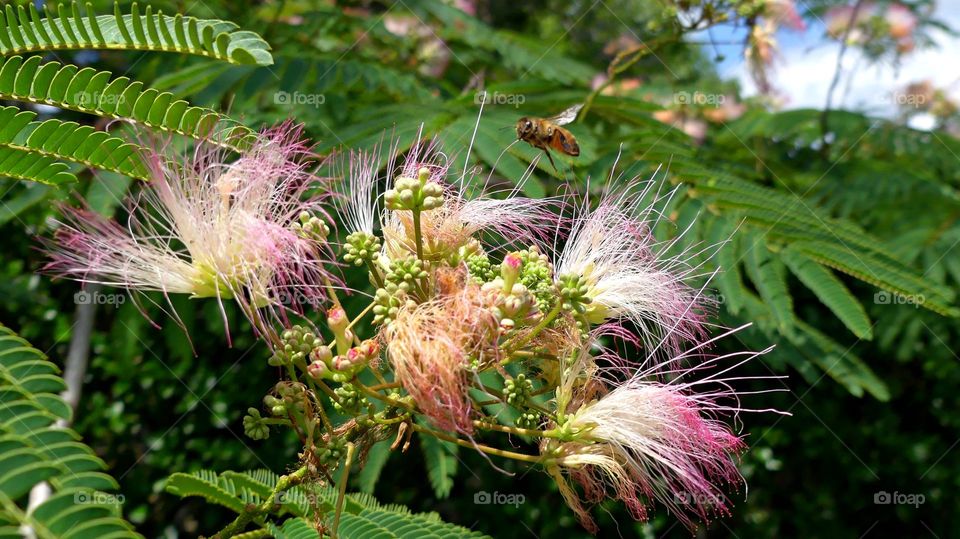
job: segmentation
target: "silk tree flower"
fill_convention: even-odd
[[[392,323],[384,326],[384,340],[387,344],[387,354],[396,378],[413,398],[420,410],[437,426],[445,430],[469,434],[473,432],[471,402],[467,393],[472,360],[482,362],[497,359],[498,322],[492,313],[483,307],[483,298],[479,286],[467,279],[465,268],[438,270],[438,283],[439,295],[433,300],[417,305],[408,305],[401,309]]]
[[[674,247],[676,240],[661,243],[652,235],[652,229],[660,218],[656,208],[676,191],[663,195],[653,192],[654,182],[642,183],[633,181],[621,190],[605,194],[594,211],[584,210],[573,217],[566,243],[555,260],[557,280],[566,304],[593,326],[608,321],[628,321],[635,326],[640,340],[651,350],[663,348],[669,353],[678,353],[684,341],[695,341],[703,337],[705,324],[699,291],[688,286],[685,281],[696,277],[700,266],[690,264],[688,260],[711,248],[692,253],[689,248],[673,255],[665,254]]]
[[[383,227],[384,216],[382,202],[383,192],[391,187],[397,161],[400,157],[399,146],[399,139],[392,138],[385,149],[383,141],[368,151],[347,151],[333,157],[331,169],[335,177],[332,186],[335,193],[334,202],[340,218],[349,233],[362,233],[373,236],[377,227]],[[384,148],[386,152],[385,174],[380,174],[380,163]],[[416,146],[407,161],[416,160],[420,146]],[[414,167],[415,163],[405,163],[404,170]],[[415,169],[400,174],[416,175]]]
[[[836,6],[829,9],[825,15],[827,35],[834,38],[846,37],[848,43],[869,45],[877,39],[886,38],[893,40],[897,53],[910,53],[915,47],[914,35],[918,22],[916,14],[906,5],[894,2],[886,5],[880,5],[870,2],[866,2],[858,7],[852,6]]]
[[[729,384],[736,380],[778,378],[771,377],[723,377],[726,373],[765,352],[742,352],[705,359],[688,366],[690,357],[704,347],[703,343],[689,352],[638,371],[634,376],[597,399],[589,401],[576,395],[580,390],[578,383],[595,396],[595,386],[589,384],[598,369],[588,353],[582,352],[557,390],[560,409],[567,403],[576,408],[555,431],[562,434],[557,438],[545,438],[540,450],[548,460],[548,471],[557,481],[563,496],[586,528],[596,530],[595,525],[585,505],[598,503],[611,494],[625,504],[636,519],[645,521],[649,516],[649,507],[655,503],[663,504],[689,528],[695,528],[695,520],[707,522],[711,517],[727,514],[730,503],[722,487],[736,486],[743,483],[734,458],[746,448],[742,440],[720,418],[748,411],[781,413],[774,410],[749,410],[741,406],[738,392]],[[719,367],[717,372],[695,380],[695,373]],[[671,374],[672,379],[664,383],[655,375]],[[576,381],[586,373],[588,383]],[[580,486],[581,496],[569,480]],[[732,330],[717,338],[732,334]]]
[[[389,187],[390,178],[383,178],[379,175],[381,147],[377,145],[369,152],[353,151],[336,156],[333,161],[333,170],[335,177],[333,187],[335,192],[334,199],[338,214],[347,232],[343,247],[345,251],[344,258],[347,262],[359,266],[365,264],[372,265],[377,261],[381,248],[381,241],[374,229],[383,227],[382,189]],[[394,140],[388,152],[387,170],[392,170],[396,156],[396,141]]]
[[[98,283],[140,292],[158,291],[164,294],[187,294],[195,298],[216,298],[222,307],[223,300],[234,299],[262,336],[274,336],[276,322],[285,320],[288,311],[301,312],[304,305],[318,304],[324,297],[324,281],[332,278],[326,247],[323,203],[325,190],[307,170],[308,149],[300,140],[300,128],[284,125],[263,133],[254,147],[230,164],[220,150],[199,146],[186,162],[175,162],[156,154],[152,156],[151,177],[137,197],[128,200],[128,222],[121,224],[84,209],[65,209],[65,216],[48,247],[51,259],[44,269],[50,273],[88,283]],[[182,326],[175,312],[172,317]]]
[[[408,153],[392,182],[395,186],[401,177],[442,187],[442,203],[420,214],[424,255],[429,259],[444,259],[453,260],[478,248],[476,237],[484,233],[491,233],[507,243],[535,242],[544,240],[556,225],[555,209],[559,202],[553,198],[534,199],[518,196],[527,177],[520,179],[514,187],[499,189],[492,187],[489,178],[484,181],[472,174],[462,173],[459,178],[452,174],[449,159],[441,152],[438,139],[416,143]],[[384,259],[403,258],[416,252],[413,214],[409,211],[392,211],[387,218],[384,229]]]
[[[786,26],[794,30],[802,31],[806,29],[805,23],[799,14],[794,0],[767,0],[766,5],[766,16],[772,18],[780,25]]]

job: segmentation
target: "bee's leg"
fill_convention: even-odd
[[[554,161],[551,156],[550,151],[544,148],[544,152],[554,169],[557,173],[559,176],[559,171],[556,166]]]

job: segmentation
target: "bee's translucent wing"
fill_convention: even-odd
[[[558,114],[548,119],[558,125],[565,125],[571,123],[576,119],[577,115],[583,106],[583,104],[579,104],[572,106]]]

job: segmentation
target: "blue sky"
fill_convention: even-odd
[[[881,116],[890,116],[897,110],[893,99],[896,92],[908,83],[928,79],[955,97],[960,97],[960,38],[937,31],[932,34],[939,47],[915,51],[903,57],[898,67],[889,62],[871,65],[864,60],[856,49],[849,49],[844,60],[845,74],[856,68],[856,73],[847,92],[847,77],[842,78],[834,99],[835,105],[864,111]],[[823,40],[824,27],[821,21],[808,21],[808,29],[802,33],[783,28],[777,36],[780,52],[773,71],[772,82],[789,99],[784,108],[823,107],[836,63],[839,44]],[[726,57],[719,67],[721,73],[726,77],[739,80],[746,95],[753,95],[756,91],[743,61],[741,45],[719,45],[720,52]],[[960,30],[960,0],[946,0],[937,3],[935,17]],[[741,43],[745,34],[742,29],[718,28],[713,33],[714,40],[723,42],[734,41]],[[913,120],[917,127],[924,127],[924,117]],[[698,40],[707,40],[705,32]]]

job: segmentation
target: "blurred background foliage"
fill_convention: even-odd
[[[786,26],[790,17],[771,11],[785,2],[663,2],[648,0],[509,2],[497,0],[342,2],[315,0],[152,2],[164,11],[225,19],[262,34],[273,47],[275,65],[255,68],[162,53],[65,52],[56,57],[134,77],[257,128],[289,118],[302,122],[324,156],[341,148],[369,148],[394,135],[403,149],[422,136],[441,135],[449,158],[506,186],[520,178],[539,151],[515,141],[512,127],[520,116],[548,116],[576,103],[588,103],[572,129],[583,150],[578,159],[554,155],[559,171],[542,158],[521,190],[532,196],[598,188],[609,177],[659,174],[681,186],[657,232],[669,239],[684,230],[679,248],[730,240],[703,268],[723,268],[706,290],[723,325],[755,324],[718,349],[778,348],[739,370],[744,375],[784,375],[772,384],[789,392],[747,396],[745,408],[786,410],[794,415],[744,414],[739,419],[750,447],[741,464],[750,489],[733,495],[733,514],[698,531],[704,537],[950,536],[960,525],[955,494],[960,486],[958,395],[956,293],[960,283],[960,210],[956,108],[942,93],[923,85],[908,88],[938,119],[932,131],[908,128],[909,109],[896,118],[875,118],[853,111],[793,110],[780,113],[774,91],[744,99],[737,84],[718,75],[716,50],[704,28],[733,27],[760,83],[766,78],[770,20]],[[241,418],[275,383],[264,346],[254,341],[239,314],[229,312],[233,347],[227,349],[221,316],[213,303],[174,298],[195,347],[175,324],[152,325],[132,302],[98,307],[91,358],[74,427],[107,463],[126,497],[125,514],[147,536],[188,537],[223,526],[229,516],[196,500],[181,502],[161,489],[170,472],[261,468],[281,472],[296,459],[297,440],[278,437],[259,443],[243,437]],[[499,463],[516,475],[498,473],[477,453],[417,442],[408,455],[376,455],[354,484],[387,502],[440,512],[445,519],[499,537],[585,537],[548,477]],[[0,263],[0,320],[55,359],[65,357],[74,319],[76,285],[36,275],[43,261],[34,238],[49,235],[56,201],[72,202],[78,193],[101,213],[124,215],[117,198],[138,186],[120,175],[76,169],[82,180],[71,192],[37,184],[5,183],[0,207],[3,259]],[[867,19],[869,38],[836,26],[827,2],[797,8],[805,19],[826,18],[827,36],[808,29],[810,43],[836,38],[863,49],[876,61],[894,61],[917,47],[934,46],[924,32],[942,25],[930,18],[931,2],[901,4],[915,15],[909,50],[891,25]],[[634,523],[623,508],[611,503],[597,513],[603,536],[689,536],[673,518],[658,510],[650,524]],[[523,493],[518,507],[475,504],[477,492]],[[878,492],[923,494],[921,506],[875,504]],[[38,106],[43,115],[89,122],[85,116]],[[149,318],[163,323],[163,314],[147,304]],[[113,4],[96,1],[94,10],[109,14]]]

